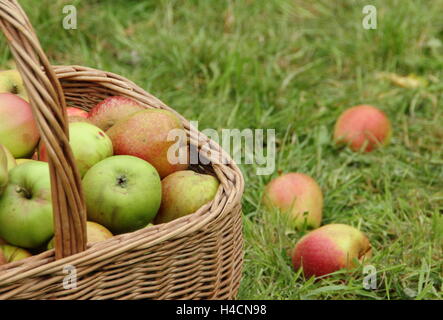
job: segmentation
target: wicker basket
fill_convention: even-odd
[[[64,103],[88,110],[99,101],[111,95],[122,95],[134,99],[147,108],[171,109],[162,102],[123,77],[110,73],[79,66],[51,66],[43,52],[26,15],[15,0],[0,0],[0,26],[7,39],[19,70],[24,80],[41,136],[47,147],[51,177],[55,236],[55,249],[23,260],[0,267],[0,299],[232,299],[236,297],[239,285],[243,260],[241,201],[244,185],[244,180],[237,166],[217,144],[190,127],[188,121],[181,117],[191,145],[208,154],[211,165],[195,165],[193,169],[215,174],[221,182],[215,199],[192,214],[170,222],[114,237],[106,241],[86,246],[86,212],[81,187],[81,182],[69,145],[67,119]],[[74,266],[77,274],[77,288],[68,289],[63,288],[63,280],[67,275],[63,269],[68,265]]]

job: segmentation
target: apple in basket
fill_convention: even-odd
[[[0,197],[1,195],[5,189],[8,183],[9,176],[8,175],[8,167],[7,156],[4,148],[1,147],[1,144],[0,147]]]
[[[0,245],[0,266],[1,264],[1,255],[3,255],[5,259],[5,263],[10,263],[24,259],[28,257],[32,256],[31,253],[24,249],[15,246],[7,245]]]
[[[153,166],[144,160],[131,156],[113,156],[101,161],[93,166],[86,174],[81,182],[85,191],[85,199],[87,210],[88,220],[96,222],[102,225],[115,234],[135,231],[144,227],[153,220],[158,211],[161,201],[161,181],[157,172]]]
[[[69,124],[70,140],[70,144],[76,163],[76,164],[82,178],[92,166],[100,161],[113,155],[112,142],[103,130],[91,124],[84,122],[74,122]],[[46,147],[44,143],[40,143],[39,150],[39,159],[42,161],[48,161],[48,157]]]
[[[130,155],[138,157],[147,161],[155,167],[161,178],[163,178],[176,171],[184,170],[188,168],[188,158],[182,159],[172,159],[175,161],[169,161],[168,154],[170,148],[177,150],[186,146],[186,141],[177,137],[179,132],[184,130],[183,126],[179,118],[172,111],[154,109],[150,109],[138,112],[129,117],[118,122],[107,131],[107,133],[112,141],[115,155]]]
[[[30,104],[18,96],[10,93],[0,93],[0,144],[3,144],[11,153],[16,158],[20,158],[30,156],[36,147],[40,137],[39,133],[31,108]]]
[[[214,176],[206,174],[200,174],[190,170],[186,170],[173,173],[162,180],[162,203],[159,211],[155,219],[155,224],[165,223],[195,212],[201,207],[207,203],[213,200],[217,192],[219,185],[219,181]]]
[[[67,116],[70,117],[77,117],[88,118],[88,112],[84,110],[78,108],[72,107],[68,107],[66,108]]]
[[[0,266],[4,264],[8,263],[6,258],[3,252],[0,250]]]
[[[86,224],[87,236],[87,243],[95,243],[109,239],[113,237],[113,235],[108,229],[101,225],[97,223],[89,221],[88,220]],[[49,250],[54,248],[54,239],[53,237],[49,243],[48,242],[47,249]]]
[[[298,241],[292,253],[292,262],[295,269],[303,268],[303,272],[306,277],[317,276],[322,276],[334,272],[343,268],[350,268],[355,267],[358,262],[370,258],[372,252],[370,243],[364,233],[357,229],[348,225],[342,224],[330,224],[321,227],[307,234]]]
[[[68,121],[69,123],[74,122],[83,122],[92,123],[88,118],[88,112],[74,107],[67,107],[66,110],[68,118]]]
[[[4,192],[0,197],[0,237],[4,239],[7,243],[24,248],[37,248],[45,244],[53,235],[53,221],[50,180],[49,167],[47,163],[39,161],[32,161],[20,165],[12,169],[9,173],[9,182]]]
[[[316,228],[320,226],[322,220],[323,196],[321,189],[315,180],[306,174],[300,173],[287,173],[274,179],[266,185],[263,195],[263,203],[269,211],[276,210],[283,214],[288,214],[289,219],[288,222],[294,227],[298,229],[302,228],[305,224],[309,227]]]
[[[118,96],[111,96],[96,105],[89,113],[88,118],[92,123],[100,128],[105,131],[112,127],[116,123],[121,120],[137,112],[145,110],[141,105],[132,99],[126,97]]]
[[[8,70],[0,71],[0,93],[10,93],[15,94],[19,96],[24,100],[28,101],[28,96],[22,79],[20,73],[15,69],[11,69],[13,70]]]
[[[7,165],[8,171],[15,167],[17,165],[17,161],[16,160],[10,152],[5,146],[0,144],[0,149],[5,153],[7,161]]]

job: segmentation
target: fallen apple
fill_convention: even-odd
[[[100,242],[111,238],[113,237],[113,234],[107,229],[103,226],[97,223],[89,221],[88,220],[86,224],[87,236],[87,243],[91,244],[92,243]],[[54,248],[54,238],[52,238],[48,244],[47,247],[48,251],[49,250]]]
[[[369,152],[382,145],[386,145],[389,141],[392,131],[390,122],[386,115],[380,110],[372,106],[366,105],[359,105],[346,110],[339,118],[336,123],[334,131],[334,140],[337,145],[347,145],[354,151],[360,151]]]
[[[201,207],[207,203],[213,200],[217,192],[219,186],[219,182],[214,176],[205,174],[200,174],[190,170],[185,170],[173,173],[162,180],[162,203],[159,211],[155,219],[155,224],[159,224],[168,222],[195,212]]]
[[[315,180],[306,174],[300,173],[287,173],[272,180],[265,188],[263,195],[263,203],[269,211],[276,210],[284,214],[289,214],[289,221],[293,227],[300,229],[305,225],[312,228],[316,228],[320,226],[322,220],[323,200],[323,195],[319,186]]]
[[[96,105],[89,113],[88,119],[95,125],[105,131],[112,127],[116,123],[121,120],[135,113],[146,109],[140,105],[140,104],[132,99],[126,97],[120,96],[111,96]]]
[[[48,164],[40,161],[32,161],[20,165],[12,169],[9,173],[9,183],[0,199],[0,236],[10,244],[24,248],[37,248],[42,245],[46,244],[49,239],[53,236],[53,220],[51,196],[50,177]]]
[[[74,122],[69,124],[70,138],[70,144],[80,175],[83,177],[92,166],[100,161],[113,155],[113,151],[112,142],[103,130],[91,124],[84,122]],[[45,144],[40,142],[39,149],[39,159],[46,162],[48,161],[48,157]]]
[[[108,228],[112,233],[117,234],[134,231],[144,227],[153,220],[160,206],[161,200],[161,182],[158,174],[154,167],[144,160],[131,156],[113,156],[97,163],[88,171],[84,177],[82,182],[85,193],[85,199],[87,210],[88,220],[96,222]]]
[[[344,268],[352,268],[356,266],[356,260],[361,262],[366,259],[370,258],[372,252],[370,243],[366,236],[362,232],[355,228],[344,224],[330,224],[319,228],[307,234],[298,241],[292,253],[292,261],[295,271],[302,267],[305,277],[318,276],[323,276]]]
[[[174,113],[164,110],[155,110],[151,109],[139,112],[117,123],[106,132],[113,142],[114,152],[117,155],[131,155],[147,161],[154,166],[162,179],[174,172],[187,169],[189,163],[179,163],[173,163],[168,160],[168,149],[180,141],[177,139],[167,139],[172,130],[184,130],[183,126],[180,120]]]
[[[30,156],[39,141],[40,135],[29,103],[18,96],[10,93],[0,93],[0,144],[3,144],[11,153],[16,158],[20,158]]]
[[[22,260],[31,256],[32,256],[31,253],[24,249],[17,247],[9,245],[0,245],[0,253],[4,253],[3,254],[6,259],[6,263],[10,263]]]
[[[19,96],[24,100],[28,101],[28,96],[22,79],[20,74],[17,70],[13,69],[9,70],[0,71],[0,93],[10,93],[15,94]]]

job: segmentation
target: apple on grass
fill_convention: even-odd
[[[292,261],[295,271],[302,267],[305,277],[318,276],[323,276],[344,268],[352,268],[356,266],[356,260],[361,262],[371,257],[372,252],[370,243],[365,234],[353,227],[343,224],[329,224],[312,231],[300,239],[297,243],[292,254]]]
[[[144,227],[153,220],[160,206],[161,200],[161,180],[155,168],[147,162],[141,159],[131,156],[113,156],[97,163],[87,172],[82,181],[83,189],[86,190],[85,195],[85,199],[87,210],[88,220],[96,222],[110,230],[113,234],[117,234],[134,231]]]
[[[112,127],[116,123],[121,120],[135,113],[146,109],[140,105],[140,104],[132,99],[126,97],[120,96],[112,96],[105,99],[101,102],[96,105],[89,113],[88,118],[92,123],[100,128],[105,131]]]
[[[30,104],[18,96],[10,93],[0,93],[0,144],[2,144],[10,151],[14,158],[23,158],[31,155],[36,147],[39,140],[40,136],[32,111]]]
[[[361,105],[350,108],[341,114],[335,125],[334,134],[334,140],[337,145],[347,145],[354,151],[361,151],[368,152],[372,151],[380,146],[386,145],[389,141],[392,134],[392,130],[390,122],[385,113],[375,107],[367,105]]]
[[[84,122],[74,122],[69,124],[70,140],[70,144],[80,175],[83,177],[92,166],[100,161],[113,155],[113,151],[112,142],[103,130],[91,124]],[[48,157],[45,144],[40,142],[39,151],[39,159],[46,162],[48,161]]]
[[[103,226],[97,223],[89,221],[88,220],[86,224],[87,236],[87,243],[95,243],[109,239],[113,237],[113,234],[107,229]],[[48,242],[47,249],[49,250],[54,248],[54,239],[53,237],[49,243]]]
[[[173,173],[162,180],[162,201],[160,209],[155,219],[155,224],[159,224],[168,222],[195,212],[201,207],[207,203],[213,200],[217,192],[219,185],[219,180],[210,175],[204,174],[200,174],[190,170],[185,170]]]
[[[147,161],[155,167],[161,178],[165,177],[176,171],[184,170],[188,168],[188,159],[173,159],[173,161],[168,160],[168,152],[170,148],[184,143],[178,139],[170,139],[170,133],[184,130],[183,126],[179,118],[172,112],[165,110],[150,109],[138,112],[127,118],[118,122],[106,132],[112,141],[115,155],[129,155],[137,157]]]
[[[12,245],[28,249],[37,248],[45,244],[53,235],[53,219],[49,168],[48,164],[40,161],[32,161],[20,165],[12,169],[9,173],[9,183],[0,199],[0,237]]]
[[[323,200],[323,195],[319,186],[315,180],[306,174],[300,173],[287,173],[272,180],[265,188],[262,201],[265,206],[269,211],[278,210],[280,213],[289,215],[289,222],[295,229],[300,229],[305,225],[312,228],[316,228],[320,226],[322,220]]]
[[[8,70],[0,71],[0,93],[10,93],[15,94],[19,96],[24,100],[28,101],[28,96],[22,79],[20,74],[17,69]]]

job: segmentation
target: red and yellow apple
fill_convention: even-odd
[[[315,180],[306,174],[300,173],[287,173],[272,180],[265,188],[263,196],[263,203],[268,210],[277,210],[284,214],[289,214],[289,221],[295,228],[300,229],[305,223],[308,227],[315,228],[320,226],[322,220],[323,200],[323,195],[319,186]]]
[[[370,258],[372,252],[370,243],[364,233],[353,227],[343,224],[329,224],[312,231],[300,239],[297,243],[292,254],[292,262],[295,270],[302,268],[303,272],[306,277],[327,275],[344,268],[352,268],[356,266],[356,260],[361,262],[366,259]]]
[[[70,117],[77,117],[88,118],[88,112],[84,110],[78,108],[72,107],[68,107],[66,108],[67,116]]]
[[[195,212],[201,207],[207,203],[213,200],[217,192],[219,185],[218,179],[211,175],[205,174],[200,174],[190,170],[185,170],[173,173],[162,180],[162,201],[160,209],[155,219],[155,224],[159,224],[168,222]]]
[[[16,95],[11,93],[0,93],[0,144],[3,144],[11,153],[16,158],[20,158],[30,156],[36,147],[39,140],[40,136],[31,108],[28,102]]]
[[[187,169],[189,163],[181,163],[180,161],[172,162],[168,160],[168,152],[169,148],[178,143],[180,143],[180,139],[170,140],[168,136],[172,130],[184,130],[183,126],[180,120],[174,113],[164,110],[157,110],[152,109],[139,112],[125,119],[120,121],[110,128],[107,132],[112,141],[115,155],[129,155],[137,157],[147,161],[154,166],[162,179],[174,172]]]
[[[146,109],[140,105],[140,104],[132,99],[126,97],[120,96],[111,96],[96,105],[89,113],[88,119],[95,125],[105,131],[112,127],[116,123],[121,120],[124,119],[133,114]]]
[[[347,145],[354,151],[360,151],[369,152],[380,146],[386,145],[389,141],[392,131],[390,122],[385,113],[375,107],[367,105],[360,105],[351,108],[342,113],[335,125],[334,134],[334,140],[336,144],[343,145]]]

